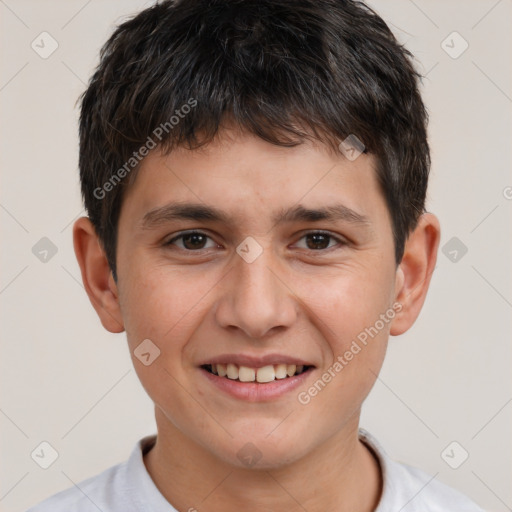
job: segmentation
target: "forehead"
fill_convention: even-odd
[[[384,202],[375,172],[375,158],[371,155],[363,154],[353,161],[349,161],[341,152],[335,153],[329,146],[309,141],[293,147],[285,147],[271,144],[251,134],[225,132],[210,143],[198,149],[191,150],[179,147],[167,154],[154,150],[142,161],[135,180],[128,189],[123,204],[140,220],[148,220],[152,212],[172,203],[203,205],[204,218],[215,216],[217,220],[227,221],[227,217],[243,220],[261,218],[276,219],[286,217],[294,206],[296,217],[300,218],[296,207],[319,209],[335,205],[340,215],[364,221],[372,216],[381,215]],[[303,221],[308,213],[302,215]]]

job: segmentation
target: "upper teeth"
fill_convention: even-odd
[[[301,373],[304,369],[304,365],[285,364],[269,365],[259,368],[252,368],[244,366],[238,366],[232,363],[226,364],[214,364],[210,365],[211,371],[221,377],[226,377],[233,380],[238,380],[242,382],[255,382],[263,383],[270,382],[276,379],[283,379]]]

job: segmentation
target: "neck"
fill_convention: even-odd
[[[163,496],[178,510],[200,510],[210,512],[234,512],[242,509],[246,512],[262,512],[280,510],[306,510],[310,512],[348,511],[371,512],[375,510],[381,494],[382,480],[379,465],[372,453],[358,438],[358,427],[359,415],[344,428],[307,455],[289,464],[269,469],[248,469],[236,467],[221,460],[186,436],[167,420],[161,411],[155,408],[159,434],[155,445],[144,457],[144,462],[151,477]]]

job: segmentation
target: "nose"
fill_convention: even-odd
[[[216,319],[219,325],[224,328],[241,330],[249,337],[255,339],[267,336],[273,331],[283,330],[291,326],[296,320],[298,312],[298,306],[292,291],[288,288],[283,272],[279,272],[279,266],[270,248],[265,250],[256,260],[249,263],[237,255],[235,257],[234,266],[223,281],[222,294],[217,303],[215,311]]]

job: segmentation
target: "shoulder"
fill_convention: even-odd
[[[101,510],[105,512],[118,509],[109,508],[117,489],[121,482],[126,462],[111,467],[99,474],[82,481],[73,486],[53,495],[31,508],[26,512],[82,512],[94,510]]]
[[[432,476],[417,468],[404,464],[392,461],[389,474],[396,497],[403,502],[403,512],[445,512],[448,510],[455,510],[458,512],[484,512],[483,509],[463,494],[436,479],[436,475]]]
[[[107,469],[97,475],[84,480],[48,498],[31,508],[26,512],[85,512],[101,510],[103,512],[127,512],[131,510],[146,510],[144,503],[158,502],[158,499],[163,500],[156,489],[145,469],[143,461],[143,451],[154,443],[155,436],[147,436],[137,442],[128,460]]]
[[[387,455],[374,437],[364,430],[360,429],[360,440],[372,450],[379,461],[383,478],[383,489],[381,499],[375,512],[388,512],[399,510],[406,512],[446,512],[447,510],[461,512],[484,512],[484,510],[462,493],[437,480],[436,475],[432,476],[417,468],[393,460]]]

